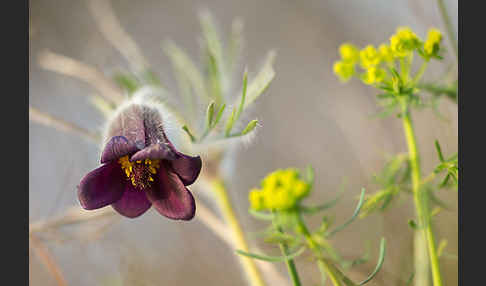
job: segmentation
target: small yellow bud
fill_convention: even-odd
[[[377,66],[380,63],[381,59],[380,55],[373,45],[369,45],[360,51],[360,55],[361,65],[365,69]]]
[[[426,57],[430,58],[432,56],[437,55],[440,47],[440,43],[442,39],[442,35],[440,31],[438,29],[432,28],[428,31],[428,37],[425,43],[424,44],[424,52],[426,56]]]
[[[353,45],[348,43],[344,43],[339,47],[339,51],[342,59],[343,61],[349,63],[353,63],[353,64],[357,62],[359,58],[359,53],[357,48]]]
[[[390,47],[393,53],[397,57],[403,57],[407,56],[416,49],[420,46],[420,40],[416,34],[408,27],[399,27],[396,33],[390,37]]]
[[[355,71],[354,64],[345,62],[343,61],[338,61],[334,63],[333,68],[334,73],[339,77],[342,82],[345,82],[349,80],[355,73]]]

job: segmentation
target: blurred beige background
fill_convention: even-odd
[[[262,127],[251,145],[238,149],[236,168],[230,185],[231,193],[245,230],[255,232],[265,227],[247,214],[247,192],[268,172],[281,167],[313,165],[316,171],[316,188],[308,202],[318,203],[333,198],[344,178],[348,179],[347,195],[333,210],[337,221],[342,222],[352,214],[361,187],[374,191],[370,177],[383,166],[385,155],[406,151],[400,121],[393,119],[371,119],[371,115],[379,111],[374,96],[377,92],[355,80],[345,86],[332,74],[332,64],[338,57],[337,48],[343,41],[350,41],[360,46],[383,43],[400,25],[409,25],[420,37],[425,37],[427,29],[432,26],[445,30],[435,1],[374,1],[352,0],[343,1],[291,0],[201,1],[112,0],[113,7],[123,26],[139,44],[151,65],[170,89],[175,90],[176,86],[169,62],[161,48],[161,41],[170,38],[196,58],[199,54],[198,38],[200,30],[197,14],[200,9],[208,8],[227,34],[232,20],[238,16],[244,21],[245,47],[242,62],[255,72],[268,50],[275,48],[278,54],[275,62],[276,78],[250,114],[260,120]],[[151,211],[136,220],[123,219],[110,227],[100,239],[84,243],[70,242],[49,244],[70,285],[191,285],[198,283],[205,285],[246,285],[232,251],[199,222],[174,223]],[[99,31],[84,1],[31,0],[30,5],[31,20],[29,94],[30,105],[90,129],[98,128],[104,119],[89,103],[84,95],[94,92],[88,85],[74,79],[43,70],[37,64],[37,53],[46,48],[97,67],[108,75],[128,66],[121,54],[109,44]],[[77,203],[75,188],[82,176],[98,164],[98,149],[81,139],[31,122],[29,128],[29,205],[31,221],[59,213],[67,207]],[[411,273],[412,232],[407,227],[407,219],[413,217],[413,207],[404,199],[393,211],[358,221],[336,236],[333,242],[345,257],[358,257],[364,251],[367,239],[372,241],[372,260],[357,270],[370,273],[375,265],[379,239],[383,235],[389,240],[384,269],[370,285],[400,285],[398,269]],[[414,113],[424,173],[430,172],[437,162],[433,141],[438,138],[446,155],[457,151],[457,105],[444,100],[439,109],[448,120],[441,120],[429,110]],[[437,220],[437,237],[448,239],[448,252],[457,254],[457,192],[443,192],[441,197],[455,207],[454,211],[441,213]],[[31,285],[56,285],[36,259],[31,259]],[[306,285],[316,285],[319,280],[315,265],[301,258],[297,265]],[[447,285],[457,285],[457,261],[443,258],[442,265]],[[455,58],[448,52],[443,63],[433,63],[427,75],[429,79],[437,78]],[[457,1],[446,1],[457,32]],[[258,242],[267,252],[278,253],[262,243]],[[280,271],[286,275],[283,263],[278,265]],[[254,243],[259,238],[249,236]]]

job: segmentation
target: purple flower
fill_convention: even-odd
[[[101,156],[101,166],[85,175],[78,187],[78,198],[82,207],[88,210],[101,208],[111,204],[114,209],[122,215],[131,218],[139,217],[153,205],[159,213],[171,219],[182,220],[189,220],[193,218],[195,213],[195,202],[193,196],[186,187],[194,182],[200,173],[202,163],[200,157],[193,157],[179,153],[168,139],[164,131],[164,123],[159,109],[140,104],[131,104],[124,108],[116,115],[108,126],[106,144]]]

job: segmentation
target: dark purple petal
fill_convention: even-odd
[[[97,209],[113,203],[120,199],[123,193],[125,183],[127,182],[122,171],[119,164],[115,162],[112,162],[101,166],[87,174],[81,181],[78,187],[78,198],[82,207],[88,210]]]
[[[108,134],[109,138],[117,136],[123,136],[138,147],[138,149],[143,149],[146,145],[145,139],[146,137],[144,121],[144,115],[143,108],[139,105],[133,104],[120,111],[116,117],[112,119],[110,124],[108,128]]]
[[[166,144],[162,143],[158,144],[154,144],[147,147],[141,150],[136,153],[131,157],[130,161],[134,161],[146,159],[161,159],[172,160],[176,158],[177,158],[177,156]]]
[[[120,214],[129,218],[135,218],[141,215],[147,211],[151,207],[151,203],[147,198],[146,194],[144,190],[138,190],[134,188],[132,184],[128,183],[125,186],[125,190],[122,196],[119,200],[112,204],[112,207]]]
[[[105,163],[109,161],[115,160],[121,157],[135,152],[139,150],[139,149],[134,142],[130,142],[126,137],[122,136],[113,136],[110,140],[106,145],[102,153],[101,158],[101,163]]]
[[[194,199],[191,193],[184,185],[177,175],[169,169],[165,164],[161,164],[161,167],[158,171],[158,178],[152,188],[147,190],[147,198],[151,201],[154,208],[161,214],[171,219],[182,220],[189,220],[194,217],[196,208]]]
[[[202,166],[202,162],[200,156],[194,157],[179,153],[179,157],[176,159],[170,162],[171,166],[174,171],[179,177],[185,186],[190,185],[196,180],[199,175]]]

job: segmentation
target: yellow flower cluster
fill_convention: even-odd
[[[310,193],[310,184],[304,180],[300,179],[300,175],[297,169],[290,168],[285,170],[279,169],[269,174],[261,181],[261,189],[255,188],[251,190],[249,194],[250,208],[257,211],[264,210],[286,210],[295,207],[296,203]]]
[[[359,62],[360,67],[365,71],[359,75],[364,84],[373,85],[386,81],[387,74],[385,67],[393,67],[396,59],[402,59],[410,55],[416,50],[427,60],[434,56],[438,56],[439,49],[442,36],[439,30],[433,28],[429,30],[428,37],[424,44],[417,35],[409,27],[399,27],[394,35],[389,38],[390,45],[382,44],[377,49],[372,45],[367,45],[364,49],[359,50],[351,44],[347,43],[340,46],[339,51],[342,59],[334,63],[333,69],[335,74],[344,82],[348,81],[352,77],[356,75],[355,65]]]

